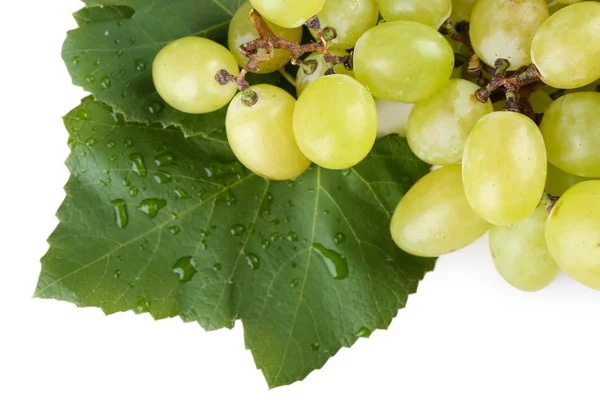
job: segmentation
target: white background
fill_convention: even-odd
[[[256,370],[250,353],[244,349],[241,324],[232,331],[206,333],[193,323],[185,325],[178,319],[155,322],[148,315],[138,316],[129,313],[105,317],[99,309],[80,309],[62,302],[31,299],[40,268],[39,259],[48,249],[45,240],[57,223],[54,214],[62,200],[68,173],[63,163],[68,153],[61,117],[77,104],[84,92],[72,86],[59,54],[66,30],[76,27],[70,15],[82,5],[76,0],[23,0],[2,3],[0,29],[3,49],[0,59],[1,214],[4,219],[0,232],[0,410],[12,411],[29,410],[232,410],[236,409],[285,410],[513,410],[598,410],[600,406],[600,294],[563,277],[546,290],[536,294],[521,293],[507,286],[494,271],[485,240],[441,260],[435,272],[430,274],[388,331],[377,331],[369,340],[362,339],[351,349],[344,349],[321,370],[313,373],[303,382],[269,391],[260,372]]]

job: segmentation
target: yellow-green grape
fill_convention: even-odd
[[[580,92],[566,95],[553,102],[544,115],[540,128],[544,137],[548,153],[548,158],[551,163],[568,173],[585,177],[600,177],[600,93],[594,92]]]
[[[567,5],[577,3],[582,1],[584,0],[555,0],[559,3],[565,4]]]
[[[545,236],[546,222],[548,218],[548,210],[541,204],[526,220],[509,227],[503,227],[495,226],[490,229],[489,242],[494,263],[499,274],[511,285],[523,291],[533,292],[541,290],[551,284],[556,277],[560,270],[547,249]]]
[[[466,143],[463,158],[463,178],[467,199],[475,211],[483,218],[493,224],[502,226],[514,224],[524,220],[535,210],[543,194],[547,171],[547,160],[543,137],[536,124],[526,116],[512,112],[495,112],[483,117],[475,126]]]
[[[240,46],[257,39],[259,35],[249,14],[252,6],[249,2],[245,2],[236,12],[231,21],[228,34],[228,45],[229,49],[236,59],[238,64],[242,67],[246,65],[248,58],[244,56],[240,50]],[[272,59],[259,64],[260,69],[259,73],[271,73],[283,67],[290,61],[291,55],[289,51],[282,49],[275,49]],[[284,28],[267,21],[266,23],[276,36],[296,43],[300,43],[302,36],[302,28]],[[265,54],[266,50],[259,50],[257,54]]]
[[[568,189],[581,182],[589,180],[588,178],[578,176],[567,173],[549,163],[545,191],[554,196],[559,197],[563,195]]]
[[[465,196],[461,175],[461,165],[450,165],[437,170],[420,179],[407,193],[402,199],[394,212],[391,223],[391,232],[393,240],[403,250],[414,255],[426,257],[437,257],[465,247],[480,237],[490,228],[490,224],[479,217],[469,205]]]
[[[249,107],[244,104],[242,97],[243,93],[239,93],[233,100],[229,106],[226,118],[226,127],[228,140],[232,150],[240,162],[254,173],[272,180],[281,180],[294,179],[303,173],[310,165],[310,161],[301,152],[295,140],[292,125],[293,116],[296,100],[283,90],[271,85],[263,84],[249,88],[258,95],[258,101],[253,105]]]
[[[451,22],[456,23],[462,21],[470,21],[472,9],[474,4],[476,0],[452,0],[452,5]]]
[[[583,182],[569,189],[561,198],[554,207],[547,223],[546,232],[546,239],[550,253],[559,266],[568,274],[576,280],[589,287],[600,290],[600,180]]]
[[[548,94],[545,90],[539,90],[534,92],[530,95],[529,100],[535,113],[541,114],[545,113],[547,109],[554,101]],[[502,111],[506,104],[506,100],[500,100],[494,103],[493,102],[494,111]]]
[[[334,74],[317,79],[303,92],[296,104],[293,120],[293,129],[296,140],[302,152],[313,162],[323,167],[331,169],[342,169],[351,167],[357,164],[367,156],[374,145],[377,129],[377,112],[373,98],[365,88],[353,78],[345,75]]]
[[[308,20],[319,13],[325,4],[326,0],[249,0],[253,7],[266,19],[282,27],[289,28],[300,27]]]
[[[336,38],[330,42],[332,48],[346,50],[354,47],[361,35],[377,24],[378,16],[378,10],[375,0],[327,0],[323,8],[318,15],[320,22],[322,28],[331,27],[335,29],[337,34]],[[311,29],[311,33],[316,39],[316,33]]]
[[[398,20],[419,22],[427,25],[437,30],[450,16],[452,9],[452,0],[447,0],[377,0],[378,7],[381,14],[386,21],[398,21]]]
[[[215,111],[227,105],[236,93],[237,89],[236,85],[232,83],[224,85],[219,84],[214,76],[222,69],[226,70],[233,75],[239,74],[239,69],[234,57],[226,48],[209,39],[197,37],[187,37],[172,42],[160,51],[153,62],[153,78],[154,84],[160,96],[171,106],[180,111],[193,114],[200,114]]]
[[[368,88],[374,96],[386,100],[402,102],[415,102],[431,95],[444,86],[450,77],[454,68],[454,54],[452,48],[443,36],[435,30],[421,23],[402,21],[395,21],[381,24],[367,31],[359,40],[355,48],[354,61],[354,71],[356,79]]]
[[[296,88],[297,96],[300,96],[307,87],[318,78],[323,77],[328,69],[322,53],[314,52],[307,57],[304,61],[316,61],[317,65],[315,71],[307,75],[303,68],[299,68],[296,78]],[[353,71],[347,70],[343,64],[338,64],[334,66],[334,72],[337,74],[341,74],[348,75],[352,77],[354,76]],[[329,53],[335,56],[343,57],[348,55],[347,52],[339,50],[329,50]]]
[[[375,98],[378,116],[378,126],[377,137],[380,138],[392,134],[396,134],[402,137],[406,137],[407,132],[406,131],[409,116],[414,106],[414,103],[408,103],[392,102]]]
[[[562,89],[570,89],[584,86],[600,78],[600,32],[599,28],[600,14],[600,2],[582,2],[570,5],[558,11],[545,21],[534,37],[531,50],[532,60],[538,69],[544,82],[550,86]]]
[[[470,34],[473,47],[478,56],[488,65],[493,67],[497,59],[502,58],[507,59],[510,63],[510,70],[516,70],[531,63],[531,44],[537,30],[549,16],[548,6],[545,0],[478,0],[474,5],[471,17]]]
[[[451,79],[442,89],[433,95],[416,103],[409,117],[407,128],[407,139],[411,149],[418,157],[429,164],[442,165],[457,164],[461,162],[465,144],[470,132],[480,119],[494,110],[491,102],[482,103],[474,96],[479,86],[466,80],[458,79]]]

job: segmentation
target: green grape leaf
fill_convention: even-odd
[[[63,47],[62,55],[74,83],[90,92],[99,100],[109,105],[117,112],[123,114],[126,120],[150,124],[159,123],[165,126],[178,126],[189,136],[204,132],[216,124],[224,125],[224,110],[206,115],[192,115],[183,113],[168,106],[157,93],[152,80],[152,64],[157,53],[170,42],[185,36],[202,36],[225,44],[229,22],[242,1],[238,0],[124,0],[117,6],[112,5],[112,0],[87,1],[88,7],[74,14],[81,27],[69,32]],[[249,75],[250,84],[265,83],[273,84],[295,93],[279,73],[264,75]]]
[[[57,213],[60,223],[49,239],[50,249],[43,259],[36,297],[69,301],[83,307],[99,307],[107,314],[131,310],[160,319],[179,315],[184,321],[196,321],[207,330],[232,327],[238,318],[243,322],[246,343],[271,387],[293,383],[319,368],[342,347],[350,347],[359,337],[367,337],[374,329],[386,329],[426,273],[433,269],[435,260],[411,256],[396,248],[388,232],[390,217],[397,202],[416,180],[428,172],[428,166],[413,156],[404,140],[394,135],[379,141],[370,156],[353,169],[335,172],[314,166],[296,181],[270,182],[247,171],[232,155],[223,131],[211,127],[189,139],[178,129],[127,122],[107,106],[90,97],[65,117],[71,153],[66,163],[72,175],[65,188],[67,197]]]

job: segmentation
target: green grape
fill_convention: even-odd
[[[568,189],[581,182],[589,180],[589,178],[582,177],[566,173],[560,169],[549,163],[545,191],[554,196],[559,197],[563,195]]]
[[[496,60],[500,58],[507,59],[510,63],[510,70],[516,70],[531,63],[531,57],[530,53],[532,41],[537,30],[549,16],[546,0],[478,0],[474,5],[471,17],[470,33],[473,47],[478,56],[488,65],[494,67]]]
[[[462,21],[470,21],[472,8],[476,0],[452,0],[452,5],[451,22],[456,23]]]
[[[300,27],[308,20],[319,13],[325,4],[326,0],[249,0],[252,5],[265,19],[285,28],[289,28]]]
[[[426,257],[437,257],[465,247],[480,237],[490,228],[490,224],[479,217],[469,205],[465,196],[461,175],[461,165],[450,165],[437,170],[420,179],[407,193],[399,203],[393,215],[390,228],[393,240],[402,250],[414,255]]]
[[[545,113],[548,107],[552,104],[554,100],[548,95],[545,90],[539,90],[534,92],[530,95],[529,100],[535,113],[539,113],[540,114]],[[507,101],[505,100],[499,100],[493,104],[494,111],[503,111]]]
[[[307,57],[304,61],[311,61],[313,60],[317,62],[317,66],[314,72],[308,75],[301,67],[298,71],[296,78],[296,92],[299,97],[307,87],[318,78],[323,77],[327,69],[326,63],[323,56],[320,52],[314,52]],[[352,71],[346,69],[343,64],[334,65],[334,72],[337,74],[343,74],[353,77],[354,75]],[[345,51],[335,50],[329,50],[330,54],[341,57],[349,55]]]
[[[409,103],[391,102],[386,100],[376,99],[375,100],[378,116],[378,126],[377,137],[380,138],[392,134],[396,134],[402,137],[406,137],[407,131],[407,125],[409,116],[414,106],[414,103]]]
[[[549,218],[546,229],[546,239],[550,253],[559,266],[568,274],[576,280],[589,287],[600,290],[600,180],[583,182],[569,189],[556,204]]]
[[[576,3],[583,1],[584,0],[557,0],[558,3],[560,3],[568,5]]]
[[[457,164],[461,162],[465,144],[470,132],[480,119],[494,110],[491,102],[482,103],[476,99],[475,94],[479,86],[466,80],[458,79],[451,79],[440,91],[431,96],[416,103],[409,117],[407,128],[407,139],[411,149],[418,157],[429,164],[442,165]]]
[[[227,111],[226,122],[227,137],[232,150],[240,162],[254,173],[273,180],[283,180],[294,179],[303,173],[310,165],[310,161],[301,152],[294,138],[292,123],[296,100],[282,89],[268,84],[263,84],[249,88],[258,95],[258,102],[249,108],[242,101],[242,93],[238,94],[231,103]]]
[[[299,146],[305,156],[315,163],[323,167],[331,169],[342,169],[351,167],[357,164],[368,155],[374,144],[377,130],[377,111],[372,97],[366,89],[353,78],[345,75],[334,74],[317,79],[303,92],[296,104],[293,120],[294,135]]]
[[[443,87],[450,77],[454,68],[454,54],[452,48],[443,36],[435,30],[421,23],[402,21],[396,21],[378,25],[365,33],[359,40],[355,48],[354,61],[354,72],[357,79],[370,90],[373,95],[384,100],[403,102],[415,102],[431,95]]]
[[[600,93],[592,92],[580,92],[566,95],[554,101],[545,114],[540,127],[547,147],[549,162],[568,173],[585,177],[600,177]]]
[[[215,111],[227,105],[236,93],[237,89],[236,85],[232,83],[224,85],[219,84],[215,77],[218,71],[223,69],[234,75],[239,74],[239,69],[235,59],[227,49],[212,40],[198,37],[187,37],[172,42],[160,51],[153,62],[153,78],[154,84],[160,96],[171,106],[180,111],[193,114],[200,114]]]
[[[240,46],[257,39],[259,35],[249,14],[253,6],[247,1],[237,10],[230,23],[228,35],[228,45],[229,49],[236,59],[238,64],[243,68],[249,59],[243,55],[240,50]],[[289,51],[282,49],[275,49],[272,59],[259,64],[260,69],[259,73],[271,73],[283,67],[290,61],[291,55]],[[282,28],[268,21],[266,23],[276,36],[299,44],[302,38],[302,28]],[[266,50],[259,50],[257,54],[265,54]]]
[[[376,25],[378,20],[378,12],[376,0],[352,0],[349,5],[348,0],[327,0],[323,8],[318,15],[320,22],[322,28],[329,27],[335,28],[337,35],[335,39],[330,42],[332,48],[346,50],[354,47],[360,36],[368,30]],[[316,39],[316,33],[311,29],[311,33]]]
[[[534,37],[531,50],[532,60],[538,69],[544,82],[550,86],[562,89],[570,89],[584,86],[600,78],[600,32],[599,28],[600,14],[600,2],[583,2],[573,4],[558,11],[543,23]]]
[[[384,19],[388,21],[413,21],[425,24],[437,30],[450,16],[452,9],[452,0],[447,0],[377,0],[379,10]]]
[[[503,226],[515,224],[526,219],[536,208],[543,193],[547,170],[547,158],[542,135],[535,123],[524,115],[512,112],[495,112],[483,117],[475,126],[466,142],[463,160],[463,178],[467,199],[475,211],[483,218],[493,224]]]
[[[511,285],[521,290],[531,292],[538,291],[548,286],[556,277],[560,270],[547,249],[545,236],[546,222],[548,218],[548,210],[541,204],[527,219],[513,226],[505,227],[494,226],[490,229],[489,242],[494,263],[500,275]]]

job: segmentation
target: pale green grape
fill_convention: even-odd
[[[600,78],[600,32],[599,28],[600,16],[600,2],[583,2],[573,4],[558,11],[545,21],[534,37],[531,50],[532,60],[540,72],[545,83],[553,87],[564,89],[570,89],[584,86]]]
[[[241,67],[246,65],[248,58],[243,55],[240,50],[241,45],[257,39],[259,35],[249,14],[253,6],[247,1],[237,10],[230,23],[228,35],[228,45],[229,49],[234,56]],[[260,73],[270,73],[276,71],[284,66],[290,61],[291,55],[289,51],[281,49],[275,49],[273,57],[271,60],[260,63]],[[302,36],[302,28],[283,28],[267,21],[268,26],[276,36],[296,43],[300,43]],[[257,54],[266,54],[265,50],[259,50]]]
[[[437,170],[420,179],[407,193],[402,199],[394,212],[391,223],[391,232],[393,240],[403,250],[414,255],[426,257],[437,257],[465,247],[480,237],[490,228],[490,224],[479,217],[469,205],[465,196],[461,175],[461,165],[451,165]]]
[[[534,92],[530,95],[529,100],[535,113],[539,113],[540,114],[544,113],[547,109],[554,101],[548,94],[545,90],[539,90]],[[506,104],[507,100],[499,100],[493,104],[494,111],[502,111]]]
[[[546,239],[550,253],[561,268],[572,277],[583,284],[600,291],[600,180],[583,182],[573,187],[566,192],[557,203],[552,211],[546,227]]]
[[[296,78],[296,92],[299,97],[307,87],[318,78],[323,77],[328,69],[322,53],[314,52],[307,57],[305,61],[317,61],[317,66],[314,72],[308,75],[301,67],[298,71]],[[348,75],[352,77],[354,76],[353,71],[347,70],[342,63],[334,66],[334,72],[337,74],[341,74]],[[348,55],[345,51],[337,50],[329,50],[329,53],[335,56],[340,56],[340,57]]]
[[[378,7],[384,19],[388,21],[396,21],[400,20],[407,21],[413,21],[425,24],[437,30],[450,16],[452,8],[452,0],[377,0]]]
[[[333,49],[352,49],[362,34],[377,24],[378,16],[378,10],[375,0],[327,0],[323,8],[318,15],[320,22],[322,28],[331,27],[335,29],[337,33],[337,37],[330,42]],[[315,32],[311,30],[311,33],[316,39]]]
[[[160,96],[171,106],[180,111],[193,114],[207,113],[218,110],[228,104],[237,91],[236,85],[232,83],[224,85],[219,84],[215,77],[218,71],[223,69],[234,75],[239,74],[239,69],[234,57],[226,48],[209,39],[197,37],[187,37],[172,42],[160,51],[153,62],[153,78],[154,84]]]
[[[568,5],[571,4],[577,3],[582,1],[584,0],[556,0],[557,2]]]
[[[250,87],[258,96],[258,101],[251,107],[246,106],[242,101],[242,93],[238,94],[231,103],[227,111],[226,122],[227,137],[231,147],[238,160],[254,173],[273,180],[281,180],[294,179],[303,173],[310,165],[310,161],[301,152],[294,138],[292,123],[296,100],[282,89],[267,84]]]
[[[581,182],[589,180],[589,178],[582,177],[566,173],[560,169],[549,163],[545,191],[552,195],[559,197],[563,195],[568,189]]]
[[[378,115],[378,126],[377,137],[380,138],[392,134],[397,134],[401,137],[406,137],[407,124],[409,116],[414,106],[414,103],[408,103],[392,102],[380,99],[375,99]]]
[[[403,21],[396,21],[378,25],[365,33],[359,40],[355,48],[354,63],[354,72],[357,79],[370,90],[373,95],[384,100],[403,102],[415,102],[431,95],[443,87],[450,77],[454,68],[454,54],[452,48],[442,35],[432,28],[420,23]]]
[[[249,0],[253,7],[266,19],[282,27],[289,28],[300,27],[308,20],[319,13],[325,4],[325,0]]]
[[[296,104],[293,120],[293,129],[296,140],[302,152],[313,162],[323,167],[331,169],[340,169],[352,167],[357,164],[368,155],[374,144],[377,130],[377,111],[372,97],[366,89],[353,78],[345,75],[334,74],[317,79],[304,91]]]
[[[452,0],[452,8],[451,19],[454,24],[461,21],[470,21],[472,8],[476,0]]]
[[[580,92],[566,95],[553,102],[546,112],[540,126],[547,148],[549,161],[559,168],[569,173],[585,177],[600,177],[600,93],[594,92]]]
[[[492,102],[482,103],[476,99],[475,94],[479,86],[466,80],[458,79],[451,79],[442,89],[433,95],[416,103],[410,115],[407,127],[407,139],[411,149],[418,157],[429,164],[440,165],[457,164],[461,162],[465,143],[472,129],[481,118],[493,111]]]
[[[546,222],[548,218],[548,210],[541,204],[527,219],[513,226],[505,227],[493,226],[490,231],[489,241],[492,257],[499,274],[511,285],[521,290],[532,292],[540,290],[548,286],[556,277],[560,270],[550,254],[547,247],[545,237]]]
[[[495,112],[483,117],[475,126],[466,142],[463,160],[463,178],[467,199],[475,211],[483,218],[493,224],[502,226],[514,224],[524,220],[535,210],[542,196],[547,172],[547,160],[543,137],[536,124],[526,116],[512,112]]]
[[[494,66],[496,60],[500,58],[507,59],[510,63],[510,70],[516,70],[523,66],[532,63],[530,54],[532,41],[537,30],[549,16],[546,0],[478,0],[474,5],[471,17],[470,33],[472,44],[477,54],[487,65]]]

